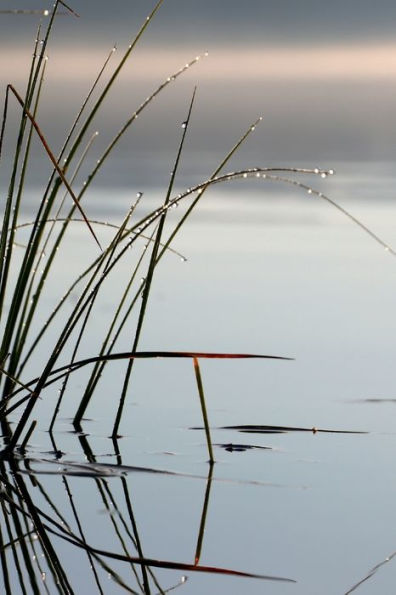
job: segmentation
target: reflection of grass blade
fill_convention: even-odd
[[[206,521],[209,502],[211,488],[213,476],[213,465],[210,465],[209,468],[207,481],[206,486],[204,502],[201,517],[200,527],[199,529],[194,562],[198,566],[201,555],[204,534],[205,532]]]
[[[146,558],[141,559],[136,557],[130,557],[120,554],[87,546],[83,543],[78,541],[74,538],[69,537],[50,528],[53,533],[75,545],[84,549],[88,548],[91,552],[104,557],[127,562],[131,561],[135,564],[140,565],[144,565],[148,567],[152,567],[201,573],[206,573],[223,575],[246,578],[251,578],[277,582],[294,583],[297,582],[292,579],[283,577],[245,572],[231,569],[212,566],[197,565],[179,562]]]

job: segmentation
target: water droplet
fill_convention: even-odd
[[[328,170],[328,174],[331,175],[333,175],[335,173],[333,169],[329,169],[331,170]]]
[[[207,57],[208,57],[209,53],[208,51],[205,51],[204,56]]]
[[[49,14],[49,10],[44,10],[43,13],[44,16],[48,16]]]
[[[203,191],[202,187],[201,189],[200,187],[197,192],[199,193],[197,194],[201,194]]]
[[[181,126],[184,130],[187,126],[187,121],[184,121]]]
[[[264,173],[262,176],[263,179],[266,179],[267,175]]]
[[[259,178],[260,178],[261,174],[258,172],[257,174],[256,172],[256,177]]]
[[[243,175],[243,178],[247,178],[248,176],[247,172],[246,174],[245,172]]]
[[[145,281],[145,279],[143,276],[140,280],[140,282],[142,285]]]
[[[42,572],[41,575],[42,580],[45,581],[46,579],[46,572]]]
[[[182,256],[182,257],[180,258],[181,262],[185,263],[183,262],[187,262],[187,258],[186,258]]]
[[[327,176],[328,175],[324,172],[321,173],[321,178],[325,179]]]
[[[310,188],[307,190],[308,194],[312,194],[312,192],[313,192],[311,188]]]
[[[314,171],[315,174],[319,174],[319,170],[320,172],[319,168],[316,167],[314,170]]]
[[[255,129],[255,125],[252,125],[250,129],[252,131],[256,130]]]
[[[389,252],[390,250],[389,246],[387,246],[384,248],[385,252]]]
[[[137,192],[136,194],[136,198],[140,199],[143,195],[143,192]]]

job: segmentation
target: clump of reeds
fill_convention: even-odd
[[[86,410],[93,399],[105,366],[115,359],[125,359],[126,368],[112,430],[112,438],[118,437],[134,363],[137,358],[186,357],[193,361],[206,432],[210,462],[214,460],[199,362],[202,357],[274,357],[243,354],[182,353],[173,351],[139,352],[139,344],[155,272],[161,260],[170,249],[174,239],[205,193],[211,186],[241,178],[250,178],[292,184],[331,203],[361,227],[384,247],[394,253],[384,242],[332,200],[290,176],[312,174],[324,177],[333,174],[332,170],[258,167],[224,173],[227,162],[255,129],[262,118],[251,124],[206,180],[175,196],[174,185],[192,113],[195,95],[195,90],[181,128],[179,145],[176,151],[170,180],[161,203],[147,215],[136,217],[136,207],[145,198],[139,193],[120,224],[114,228],[111,240],[104,245],[99,233],[101,222],[87,217],[83,199],[97,175],[106,165],[107,158],[138,117],[164,89],[200,60],[199,55],[163,81],[133,113],[109,142],[106,149],[86,176],[84,183],[79,189],[76,185],[77,174],[87,165],[85,159],[95,138],[89,135],[89,129],[123,68],[163,1],[159,0],[111,73],[107,75],[114,49],[111,50],[73,122],[60,151],[56,154],[43,134],[37,118],[46,65],[46,57],[55,19],[60,9],[75,14],[62,0],[56,0],[53,11],[48,14],[48,24],[41,42],[36,41],[25,93],[21,94],[11,83],[7,87],[0,136],[0,153],[10,150],[5,144],[9,102],[14,101],[20,106],[20,117],[7,194],[3,203],[3,218],[0,243],[0,314],[1,334],[0,353],[1,385],[0,419],[5,442],[4,454],[13,452],[18,444],[25,448],[36,425],[32,416],[43,389],[55,382],[61,382],[60,398],[54,407],[50,429],[52,430],[66,392],[70,374],[90,364],[91,370],[75,414],[74,423],[79,429]],[[96,245],[97,255],[86,269],[77,271],[75,280],[37,332],[34,324],[43,305],[43,291],[56,267],[62,267],[58,252],[66,237],[71,223],[78,220],[85,224],[87,237]],[[92,357],[81,360],[79,354],[82,339],[88,331],[88,323],[94,316],[98,296],[109,279],[112,272],[132,249],[137,253],[136,263],[125,283],[121,297],[115,304],[110,323],[104,331],[102,343]],[[53,169],[30,229],[22,260],[18,264],[15,255],[17,234],[21,225],[21,211],[26,191],[26,177],[29,169],[34,136],[38,139]],[[136,322],[129,352],[116,353],[117,343],[131,314],[135,314]],[[78,291],[78,298],[72,310],[65,318],[56,334],[51,330],[69,296]],[[168,211],[187,198],[193,199],[189,206],[169,228]],[[35,378],[28,377],[25,371],[45,338],[47,355],[43,361],[34,360]],[[10,426],[10,419],[16,420],[15,428]]]

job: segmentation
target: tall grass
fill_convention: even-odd
[[[210,462],[214,460],[199,360],[204,357],[277,357],[248,354],[158,352],[139,352],[139,344],[157,268],[163,257],[172,250],[172,242],[204,195],[212,186],[246,178],[290,184],[330,203],[394,255],[394,251],[368,228],[335,202],[300,181],[300,176],[313,175],[324,177],[333,174],[332,170],[257,167],[224,173],[224,168],[234,154],[259,125],[261,118],[250,124],[206,180],[176,195],[174,184],[193,112],[195,91],[184,116],[170,180],[161,203],[144,216],[137,216],[137,207],[145,198],[139,194],[126,212],[120,224],[113,230],[112,238],[106,242],[100,235],[102,221],[88,217],[85,208],[85,196],[96,176],[106,165],[107,159],[141,113],[149,109],[153,99],[200,60],[199,55],[165,79],[132,114],[108,142],[107,146],[90,171],[86,159],[96,138],[89,131],[126,63],[133,58],[134,50],[163,2],[158,1],[116,65],[112,67],[114,47],[105,60],[67,133],[62,147],[58,153],[53,150],[42,131],[38,117],[46,64],[46,57],[56,17],[61,11],[76,15],[73,9],[61,1],[57,0],[48,20],[42,43],[35,42],[25,94],[21,94],[11,82],[7,87],[0,136],[0,155],[14,151],[7,193],[4,199],[0,246],[0,322],[2,331],[0,344],[1,388],[0,418],[5,442],[4,454],[12,454],[19,443],[25,449],[36,426],[33,414],[44,389],[55,382],[61,382],[60,395],[51,415],[50,431],[54,428],[58,414],[67,395],[69,376],[77,370],[90,365],[91,370],[76,409],[74,423],[79,430],[86,411],[94,400],[105,366],[117,359],[125,359],[126,367],[111,432],[113,439],[119,437],[135,360],[144,357],[187,357],[192,359],[204,421]],[[76,269],[75,279],[41,327],[37,328],[37,322],[45,311],[44,287],[53,282],[54,274],[62,265],[59,254],[69,233],[70,225],[76,221],[84,222],[87,238],[96,248],[96,256],[84,270]],[[89,332],[89,322],[95,318],[98,297],[111,279],[111,274],[133,249],[136,260],[119,298],[114,300],[113,312],[100,344],[90,358],[80,359],[81,344]],[[21,260],[18,256],[21,249],[16,243],[18,231],[24,224],[21,214],[29,190],[26,180],[31,163],[34,136],[38,138],[43,151],[53,168],[34,219],[29,225],[29,237]],[[15,149],[8,140],[9,106],[12,100],[20,108],[20,121],[15,133]],[[130,320],[136,320],[128,352],[117,353],[117,345]],[[188,199],[192,200],[179,219],[168,219],[169,210]],[[69,314],[62,314],[68,296],[77,292],[79,297]],[[82,187],[77,186],[78,173],[84,171],[86,176]],[[27,372],[28,364],[37,371],[32,379]],[[37,347],[44,342],[45,357]]]

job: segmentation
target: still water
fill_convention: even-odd
[[[210,470],[192,361],[160,359],[135,362],[117,453],[109,437],[122,385],[125,363],[109,364],[83,426],[84,435],[75,434],[71,423],[85,374],[74,374],[51,443],[47,430],[59,387],[47,389],[35,415],[39,421],[28,450],[29,468],[23,460],[18,469],[36,506],[92,547],[125,556],[138,556],[139,547],[146,558],[189,564],[225,568],[296,581],[272,581],[152,567],[145,586],[139,566],[97,554],[89,559],[84,550],[54,534],[51,539],[73,593],[163,593],[176,586],[178,592],[194,595],[248,594],[342,595],[376,571],[353,590],[362,594],[393,594],[396,574],[394,518],[396,486],[392,452],[396,446],[395,333],[396,259],[329,204],[300,189],[242,180],[210,191],[172,244],[179,254],[167,254],[157,271],[139,349],[158,350],[258,353],[291,357],[292,361],[262,360],[200,360],[216,463]],[[309,177],[309,182],[344,207],[387,243],[396,248],[396,169],[388,164],[332,163],[338,173],[326,180]],[[96,251],[82,224],[75,223],[46,298],[49,312],[55,303],[55,294]],[[125,260],[107,287],[79,356],[96,355],[110,311],[132,265]],[[117,191],[97,190],[85,210],[93,218],[120,223],[136,191],[122,188]],[[40,592],[64,592],[39,552],[33,561]],[[146,189],[140,212],[160,204],[163,197],[159,189]],[[129,350],[134,336],[125,334],[116,350]],[[21,581],[17,570],[11,571],[12,593],[17,593]],[[110,238],[110,230],[98,230],[103,243]],[[171,224],[176,219],[182,206],[170,213]],[[240,431],[253,424],[260,427],[251,432]],[[36,357],[44,357],[45,345]]]

